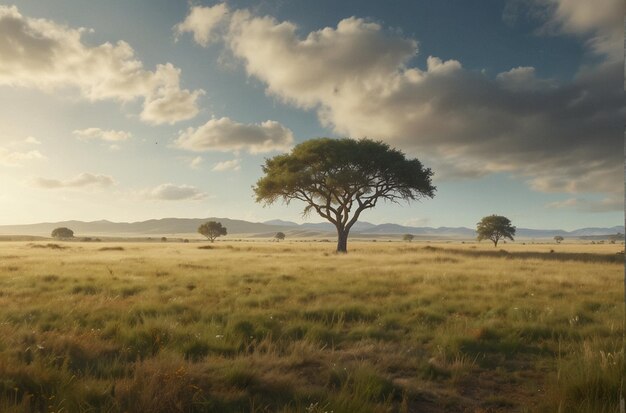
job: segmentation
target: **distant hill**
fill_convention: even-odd
[[[624,234],[624,226],[615,226],[610,228],[600,228],[596,227],[588,228],[584,228],[573,231],[570,234],[574,236],[591,236],[610,235],[619,233]]]
[[[267,225],[282,226],[297,226],[300,225],[296,223],[291,221],[286,221],[278,219],[276,219],[274,220],[265,221],[262,223]]]
[[[67,227],[73,230],[76,236],[91,235],[164,235],[197,233],[197,228],[206,221],[219,221],[227,228],[229,234],[243,234],[284,231],[284,226],[259,223],[223,218],[210,217],[202,219],[174,218],[167,218],[128,223],[118,223],[105,220],[88,222],[78,221],[66,221],[51,223],[44,223],[24,225],[0,226],[0,234],[11,235],[49,235],[54,228],[61,227]]]
[[[86,236],[166,236],[186,234],[196,234],[199,225],[210,220],[221,222],[228,230],[229,235],[264,237],[271,237],[278,231],[285,232],[288,237],[333,237],[336,231],[333,225],[327,222],[298,224],[294,222],[276,219],[260,223],[226,218],[210,217],[208,218],[167,218],[128,223],[103,220],[90,222],[74,221],[53,222],[22,225],[10,225],[0,226],[0,235],[27,236],[49,236],[53,229],[59,227],[67,227],[72,229],[77,237]],[[404,234],[412,234],[421,238],[432,237],[438,239],[470,239],[476,237],[475,229],[463,227],[413,227],[390,223],[376,225],[365,221],[356,222],[350,233],[356,237],[398,236]],[[517,228],[517,238],[552,238],[557,235],[567,238],[600,237],[599,239],[620,233],[625,234],[624,225],[605,228],[584,228],[568,231],[557,229],[537,229]]]

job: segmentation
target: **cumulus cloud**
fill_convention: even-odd
[[[211,42],[215,40],[214,31],[225,18],[228,12],[228,7],[223,2],[211,7],[197,6],[191,7],[189,14],[183,22],[175,26],[175,30],[179,36],[185,32],[192,33],[195,41],[199,44],[205,47]]]
[[[533,67],[518,67],[491,77],[483,73],[466,70],[459,61],[428,57],[425,69],[408,65],[417,52],[417,41],[386,31],[378,24],[354,17],[342,20],[334,27],[328,27],[300,36],[296,25],[266,16],[256,16],[247,10],[236,10],[229,13],[229,25],[223,40],[226,46],[243,64],[248,74],[264,82],[267,93],[301,108],[315,109],[322,124],[342,135],[382,139],[428,161],[435,171],[435,177],[481,176],[495,172],[508,172],[526,179],[533,189],[549,192],[590,192],[621,193],[623,187],[621,138],[626,109],[621,88],[623,81],[623,65],[609,59],[580,71],[573,79],[561,82],[539,78]],[[235,150],[240,147],[216,126],[220,120],[182,134],[177,142],[180,147],[196,150],[208,149]],[[605,20],[599,16],[594,24]],[[557,10],[554,19],[563,14]]]
[[[588,37],[586,42],[592,51],[600,55],[605,55],[614,60],[622,60],[624,39],[623,21],[626,10],[626,3],[622,0],[532,0],[537,4],[547,8],[549,19],[544,27],[544,31],[584,36]]]
[[[315,107],[322,101],[340,100],[354,89],[362,87],[368,88],[373,81],[386,82],[381,76],[393,74],[407,62],[416,52],[417,43],[413,40],[386,34],[378,24],[353,17],[340,21],[336,29],[328,27],[308,34],[303,40],[297,36],[297,26],[289,22],[278,22],[270,17],[255,17],[245,10],[233,12],[227,41],[234,54],[243,60],[249,74],[259,78],[267,84],[268,92],[306,108]]]
[[[103,130],[99,128],[86,128],[88,129],[76,130],[72,131],[73,135],[82,140],[90,140],[97,139],[110,142],[117,142],[124,141],[128,139],[132,136],[131,133],[125,131],[109,130]]]
[[[215,151],[230,152],[247,151],[251,153],[261,153],[286,150],[290,148],[294,141],[292,131],[275,121],[268,120],[259,124],[244,124],[236,122],[226,117],[218,119],[213,119],[198,128],[189,128],[181,132],[175,142],[176,147],[193,151]]]
[[[142,194],[145,198],[155,200],[165,200],[169,201],[182,200],[200,200],[206,198],[207,194],[192,186],[184,185],[176,185],[169,183],[165,183],[154,188],[142,191]]]
[[[81,173],[75,177],[67,180],[52,179],[41,177],[37,178],[32,182],[35,186],[46,189],[72,188],[95,187],[108,187],[114,185],[115,181],[111,176],[88,173]]]
[[[171,123],[192,118],[198,113],[197,98],[202,94],[202,90],[189,91],[180,87],[180,70],[169,63],[157,65],[154,71],[144,69],[142,62],[137,59],[131,46],[123,40],[115,44],[107,43],[91,47],[81,40],[86,29],[76,29],[45,19],[37,19],[23,16],[16,7],[0,6],[0,85],[30,87],[50,91],[65,87],[77,88],[87,100],[95,101],[112,99],[122,102],[143,99],[142,120],[154,124]]]
[[[0,165],[5,166],[11,167],[22,166],[25,160],[26,161],[45,159],[45,157],[39,151],[35,150],[28,151],[24,152],[17,151],[13,151],[6,148],[0,147]]]
[[[539,92],[546,89],[555,88],[558,86],[554,80],[537,78],[535,75],[535,67],[517,67],[505,72],[500,73],[496,76],[496,80],[502,88],[507,89],[512,92],[519,92],[530,91]]]
[[[585,42],[585,46],[593,53],[615,61],[623,59],[623,17],[626,11],[626,3],[620,0],[507,0],[502,17],[505,22],[514,25],[520,17],[529,17],[534,20],[538,20],[542,23],[535,33],[539,35],[564,35],[577,36]]]
[[[241,163],[240,159],[234,159],[232,160],[224,161],[216,163],[212,169],[214,171],[228,171],[230,170],[237,171],[241,169]]]

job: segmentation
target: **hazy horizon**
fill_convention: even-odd
[[[325,224],[331,226],[333,225],[321,218],[317,219],[313,216],[306,220],[302,219],[298,221],[277,218],[261,221],[252,221],[241,218],[221,216],[207,216],[205,217],[170,217],[152,218],[135,221],[119,221],[106,219],[88,220],[89,221],[72,219],[55,221],[41,221],[24,223],[4,224],[0,224],[0,227],[9,226],[25,226],[45,224],[55,224],[67,222],[80,222],[88,224],[93,223],[105,222],[113,224],[136,224],[155,220],[155,221],[172,219],[175,220],[184,220],[186,219],[193,220],[224,219],[238,221],[243,221],[255,224],[267,224],[276,221],[290,222],[298,225],[315,224]],[[443,225],[439,226],[423,225],[408,225],[393,221],[375,222],[367,220],[359,220],[359,224],[370,224],[376,226],[389,224],[407,227],[440,229],[438,228],[458,228],[475,229],[477,225],[461,225],[457,226]],[[547,230],[564,231],[569,232],[587,228],[605,228],[624,227],[623,223],[617,223],[613,225],[596,226],[590,227],[582,226],[571,228],[549,227],[525,227],[517,226],[518,229],[539,230]],[[276,226],[281,226],[281,224],[269,224]]]
[[[319,136],[380,139],[418,159],[434,171],[435,198],[407,205],[382,204],[362,215],[361,221],[423,227],[474,227],[484,215],[506,215],[516,227],[572,230],[587,227],[611,227],[623,224],[623,121],[626,110],[623,94],[623,3],[616,0],[602,0],[590,10],[587,1],[484,1],[452,6],[446,3],[408,0],[385,4],[373,1],[319,2],[269,0],[260,3],[249,0],[184,2],[141,0],[131,3],[120,0],[107,2],[0,0],[0,149],[1,206],[0,226],[71,220],[133,222],[170,217],[225,217],[260,222],[277,218],[301,223],[302,203],[264,207],[254,202],[251,187],[261,175],[264,159],[286,151],[301,142]],[[312,214],[306,222],[324,222]]]

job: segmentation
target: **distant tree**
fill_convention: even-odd
[[[227,235],[227,229],[219,222],[213,221],[209,221],[199,226],[198,232],[206,237],[213,243],[216,238],[220,236]]]
[[[161,237],[161,242],[167,242],[167,237]]]
[[[63,239],[72,238],[74,237],[74,233],[71,229],[64,227],[61,227],[54,229],[51,234],[52,238]]]
[[[477,225],[478,242],[484,239],[489,239],[494,243],[494,247],[497,247],[497,244],[500,239],[507,238],[512,241],[516,231],[516,227],[511,225],[511,221],[503,216],[493,215],[482,218],[481,220]]]
[[[411,242],[416,237],[412,234],[404,234],[403,236],[403,240],[406,241]]]
[[[286,237],[286,235],[282,232],[277,232],[274,238],[278,241],[284,240]]]
[[[554,237],[555,242],[558,244],[564,240],[564,238],[562,236],[558,235]]]
[[[394,202],[417,200],[426,197],[432,198],[436,189],[431,183],[432,171],[428,168],[424,168],[418,159],[407,159],[403,153],[382,142],[365,139],[358,140],[347,138],[340,139],[319,138],[306,141],[294,147],[290,153],[279,155],[267,160],[263,168],[264,176],[258,180],[254,189],[257,201],[269,205],[280,199],[288,205],[293,199],[307,203],[302,215],[308,215],[312,210],[333,224],[337,231],[337,252],[347,253],[347,241],[350,230],[357,221],[363,211],[375,207],[379,200]]]

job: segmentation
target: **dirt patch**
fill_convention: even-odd
[[[207,266],[198,265],[194,264],[185,263],[183,264],[179,264],[179,267],[185,269],[209,269],[209,267]]]
[[[59,244],[52,243],[48,243],[46,244],[30,244],[28,245],[32,248],[39,248],[46,249],[44,248],[51,249],[60,250],[70,248],[68,247],[59,245]]]

